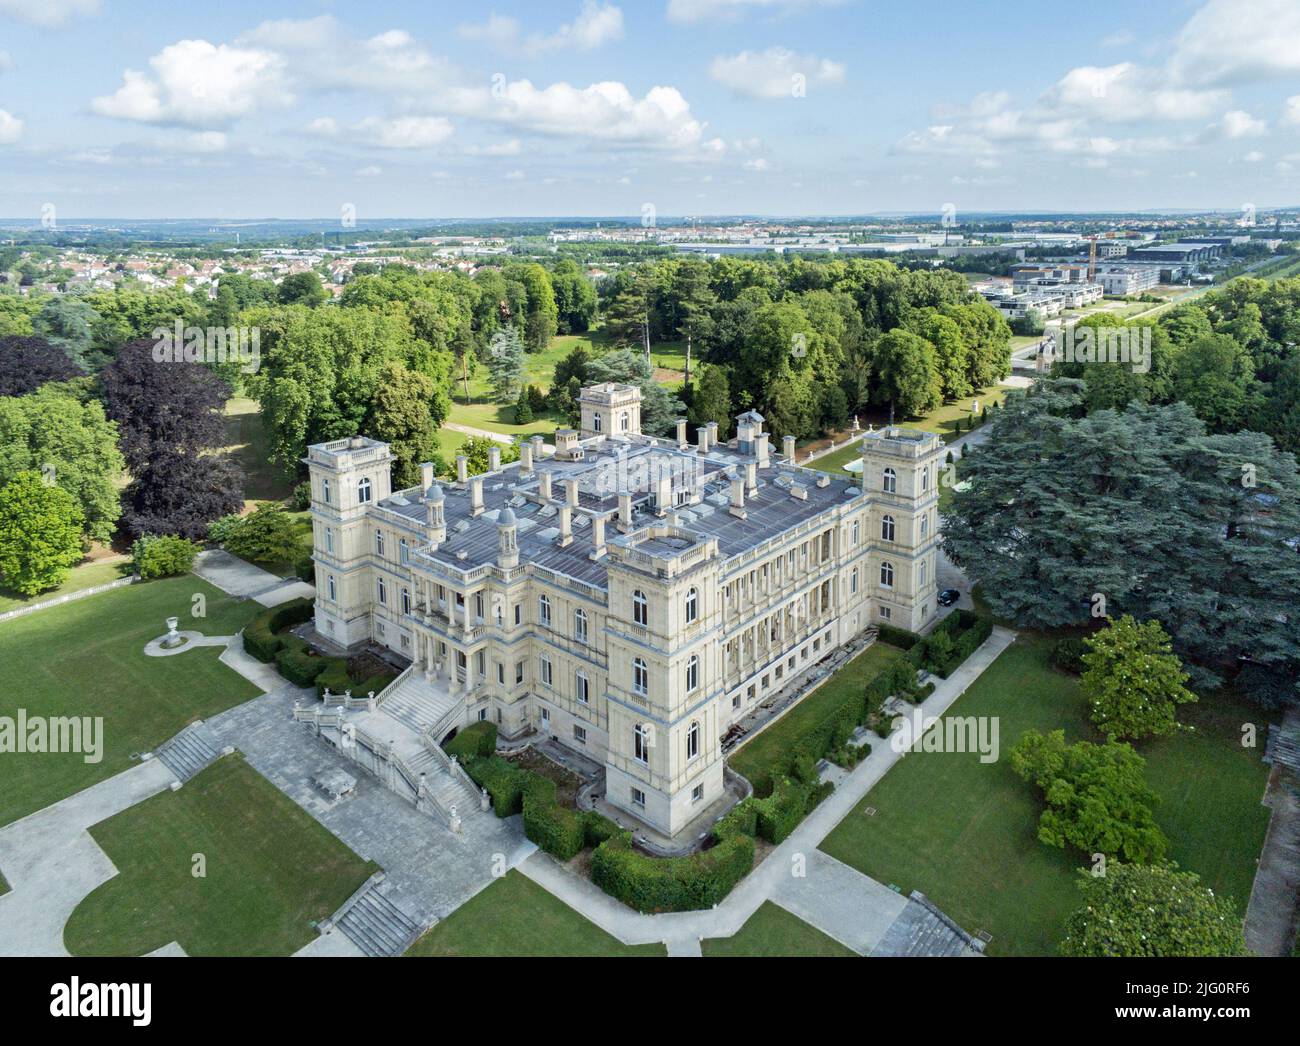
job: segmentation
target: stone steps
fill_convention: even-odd
[[[390,693],[385,693],[379,709],[418,734],[433,725],[455,708],[459,700],[426,684],[421,678],[409,677],[404,680]]]
[[[163,762],[176,776],[179,781],[184,782],[191,779],[219,757],[220,751],[215,739],[201,721],[186,727],[156,750],[153,755]]]
[[[335,923],[366,955],[374,957],[389,957],[401,955],[419,935],[421,927],[376,887],[372,887],[353,903]]]

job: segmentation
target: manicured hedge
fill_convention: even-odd
[[[282,637],[280,650],[276,655],[276,664],[281,674],[288,680],[298,686],[305,687],[313,685],[316,679],[330,664],[333,659],[313,656],[305,642],[294,636]]]
[[[274,662],[283,642],[278,633],[310,619],[314,613],[314,600],[306,598],[290,601],[257,614],[245,627],[243,632],[245,649],[255,658],[265,663]]]
[[[473,757],[491,757],[496,751],[498,730],[496,724],[486,721],[479,721],[460,729],[454,738],[443,746],[447,754],[456,756],[463,763],[467,763]]]
[[[630,832],[620,832],[596,847],[591,856],[591,877],[597,886],[637,911],[654,912],[707,909],[721,902],[742,878],[752,870],[754,856],[754,838],[750,835],[735,830],[706,851],[682,857],[662,858],[649,857],[632,849]]]
[[[524,788],[527,782],[527,773],[513,763],[498,756],[472,758],[465,760],[465,768],[475,783],[488,792],[496,815],[502,819],[521,812]]]
[[[807,782],[784,779],[779,782],[771,795],[767,798],[751,800],[756,811],[756,831],[758,836],[775,844],[782,842],[789,836],[809,812],[825,798],[834,789],[831,782],[821,783],[814,778]]]
[[[352,681],[348,672],[346,658],[323,658],[327,666],[317,675],[315,680],[318,697],[323,699],[326,688],[333,694],[341,695],[352,688]]]
[[[583,817],[578,811],[560,806],[556,799],[556,783],[540,774],[523,771],[525,781],[522,804],[524,829],[527,837],[541,849],[562,861],[570,860],[584,848],[586,835]]]

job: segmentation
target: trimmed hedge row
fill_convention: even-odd
[[[281,675],[299,687],[307,687],[313,685],[320,674],[330,665],[331,659],[312,655],[307,644],[299,638],[292,635],[281,637],[279,650],[274,658]]]
[[[473,757],[490,757],[495,753],[498,733],[497,725],[485,720],[476,722],[460,729],[452,740],[443,746],[448,755],[454,755],[463,763],[467,763]]]
[[[928,636],[922,637],[914,633],[884,624],[879,626],[879,639],[907,650],[906,660],[918,668],[923,668],[945,679],[971,655],[992,633],[992,619],[959,608],[938,623]]]
[[[262,612],[255,616],[244,628],[244,645],[248,653],[263,663],[274,662],[285,640],[278,633],[310,619],[314,613],[314,601],[308,597],[290,601]]]
[[[632,833],[621,831],[595,848],[591,858],[592,881],[607,893],[640,912],[684,911],[709,908],[721,902],[752,869],[754,857],[754,837],[737,830],[721,839],[709,850],[687,856],[667,858],[648,857],[632,849]]]

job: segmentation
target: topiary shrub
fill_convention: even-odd
[[[252,656],[266,664],[274,661],[283,644],[278,633],[310,619],[314,613],[314,601],[308,597],[288,602],[262,612],[253,618],[245,627],[243,633],[245,650]]]
[[[442,746],[448,755],[454,755],[463,763],[467,763],[471,759],[479,757],[490,757],[495,753],[498,733],[496,724],[486,721],[479,721],[460,729],[455,737]]]
[[[654,858],[639,853],[632,849],[630,832],[620,832],[598,846],[591,855],[591,874],[593,882],[607,893],[640,912],[656,912],[707,909],[720,902],[752,868],[754,856],[753,836],[737,832],[728,835],[707,851],[682,857]]]
[[[352,688],[353,682],[348,672],[346,658],[321,658],[320,660],[326,663],[324,669],[317,674],[315,681],[318,697],[323,699],[327,688],[332,694],[341,695]]]
[[[1082,657],[1087,648],[1084,641],[1081,637],[1067,637],[1056,642],[1051,649],[1050,660],[1053,666],[1063,671],[1076,675],[1081,675],[1084,668]]]
[[[594,810],[582,813],[585,846],[595,847],[618,834],[621,830],[615,822]]]
[[[289,681],[300,687],[308,687],[313,685],[318,675],[325,670],[333,659],[313,656],[303,640],[291,635],[282,638],[280,648],[276,655],[276,664],[281,674]]]
[[[522,803],[523,821],[526,836],[543,850],[562,861],[570,860],[583,849],[585,837],[584,819],[578,812],[560,806],[556,799],[556,785],[554,781],[536,773],[520,771],[525,778]]]
[[[142,580],[183,575],[190,570],[199,547],[194,543],[175,535],[146,536],[137,539],[132,546],[132,555],[135,571]]]
[[[480,757],[467,761],[466,768],[474,782],[488,792],[494,811],[498,817],[505,818],[521,812],[526,779],[525,772],[512,763],[498,756]]]

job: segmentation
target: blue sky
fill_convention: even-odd
[[[1300,204],[1300,0],[1224,0],[1056,5],[1008,0],[990,4],[925,0],[557,0],[551,3],[240,2],[196,5],[134,0],[0,0],[0,217],[37,216],[49,202],[65,217],[323,217],[353,203],[359,216],[637,215],[648,202],[662,214],[839,214],[897,210],[1118,209]]]

